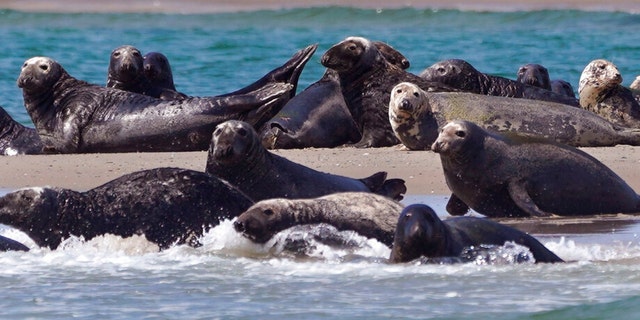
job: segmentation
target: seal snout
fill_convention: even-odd
[[[413,110],[413,104],[407,99],[403,98],[400,102],[398,106],[399,106],[399,110],[403,111],[410,112]]]

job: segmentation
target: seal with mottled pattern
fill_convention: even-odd
[[[446,182],[452,194],[447,204],[447,211],[453,215],[465,215],[470,208],[489,217],[536,217],[589,215],[623,213],[640,213],[640,197],[625,181],[609,168],[593,157],[576,148],[554,142],[547,139],[513,134],[501,134],[490,132],[469,121],[452,121],[445,125],[431,148],[434,152],[439,153]]]

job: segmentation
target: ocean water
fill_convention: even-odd
[[[162,252],[142,238],[99,237],[90,241],[72,238],[56,251],[38,248],[23,234],[11,228],[0,228],[0,234],[22,241],[33,249],[28,253],[0,252],[0,286],[0,319],[337,319],[413,318],[420,319],[599,319],[638,318],[640,314],[640,226],[634,217],[616,216],[599,219],[572,220],[524,227],[569,264],[510,264],[511,251],[524,249],[504,247],[495,260],[459,265],[386,264],[390,250],[379,243],[348,232],[338,233],[346,245],[332,248],[314,240],[311,233],[292,229],[264,245],[256,245],[235,233],[229,220],[207,233],[198,249],[179,246]],[[348,36],[357,35],[389,43],[407,56],[415,73],[442,59],[464,58],[483,72],[514,78],[518,67],[529,62],[547,66],[552,79],[567,79],[576,89],[580,73],[586,64],[597,57],[611,60],[619,67],[627,86],[640,72],[640,15],[621,12],[544,11],[522,12],[486,12],[443,10],[366,10],[330,7],[291,10],[199,15],[149,14],[61,14],[0,11],[0,38],[4,47],[0,56],[0,104],[15,118],[27,125],[32,125],[23,107],[21,93],[15,83],[23,61],[34,56],[49,56],[59,61],[73,77],[104,85],[110,52],[119,45],[130,44],[144,52],[161,51],[171,60],[177,89],[191,95],[217,95],[241,88],[287,60],[297,49],[318,42],[318,52],[307,65],[300,81],[300,89],[317,80],[323,72],[319,56],[331,46]],[[405,203],[425,202],[443,214],[446,197],[417,195],[406,198]],[[288,251],[286,238],[309,241],[305,251]]]

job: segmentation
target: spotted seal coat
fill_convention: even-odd
[[[74,78],[67,73],[61,65],[52,59],[43,57],[36,57],[26,61],[17,82],[22,89],[25,105],[44,144],[44,151],[52,153],[175,151],[207,150],[211,134],[217,124],[229,119],[242,119],[259,128],[278,111],[290,98],[295,87],[292,83],[264,81],[259,89],[245,94],[230,95],[223,97],[196,97],[173,101],[166,101],[125,91],[97,86]],[[296,53],[286,64],[271,73],[286,70],[300,73],[316,47],[310,46]],[[297,75],[288,73],[291,79],[297,79]]]
[[[0,222],[23,231],[39,246],[54,249],[58,247],[62,240],[71,236],[84,237],[85,241],[106,233],[124,237],[135,235],[143,235],[164,250],[172,245],[184,243],[195,246],[199,245],[198,238],[211,227],[216,226],[221,220],[235,218],[253,204],[249,198],[226,182],[201,172],[174,168],[158,168],[128,174],[85,192],[59,188],[31,188],[14,191],[0,198]]]
[[[394,145],[400,142],[394,135],[388,121],[388,103],[391,88],[399,82],[408,81],[413,81],[425,90],[434,91],[448,91],[455,90],[436,82],[428,81],[408,72],[386,60],[382,54],[370,40],[360,37],[349,37],[326,50],[320,61],[325,67],[335,70],[338,75],[342,92],[348,107],[361,133],[362,137],[360,141],[354,144],[355,147],[381,147]]]
[[[464,91],[478,94],[517,98],[522,98],[561,103],[571,105],[576,107],[580,105],[577,100],[561,95],[556,94],[548,90],[525,84],[509,79],[502,77],[489,75],[481,72],[474,68],[471,64],[464,60],[458,59],[451,59],[438,62],[429,67],[422,72],[420,76],[428,80],[440,82],[444,84]]]
[[[447,205],[447,211],[453,215],[464,215],[470,208],[489,217],[547,217],[552,215],[567,216],[615,213],[640,213],[640,198],[633,189],[614,172],[596,159],[582,151],[566,145],[555,143],[549,140],[512,134],[504,135],[490,132],[469,121],[452,121],[444,126],[431,149],[440,155],[446,182],[452,194]]]
[[[408,262],[423,257],[434,259],[451,257],[460,258],[465,248],[476,247],[483,245],[494,245],[501,246],[508,242],[513,242],[527,247],[533,255],[536,263],[545,262],[562,262],[564,261],[548,249],[535,238],[523,232],[516,229],[485,218],[471,217],[458,217],[442,220],[429,206],[422,204],[413,204],[406,207],[399,216],[395,231],[393,245],[389,260],[393,263]]]
[[[621,85],[622,81],[622,77],[616,66],[612,62],[602,59],[598,59],[590,62],[584,69],[580,77],[579,90],[580,104],[581,108],[593,112],[610,121],[621,126],[636,128],[640,128],[640,105],[633,95],[631,90]]]
[[[261,143],[260,138],[252,127],[244,122],[231,120],[218,125],[214,131],[207,159],[206,172],[228,181],[256,201],[272,198],[310,198],[317,197],[332,193],[350,191],[373,192],[400,200],[406,191],[406,187],[402,179],[386,179],[386,172],[379,172],[367,178],[357,179],[320,172],[292,161],[268,151]]]
[[[343,192],[310,199],[289,199],[281,198],[269,199],[257,202],[238,217],[234,223],[234,228],[248,238],[255,242],[264,243],[279,232],[296,225],[325,223],[333,226],[339,230],[352,230],[366,237],[375,239],[388,246],[392,246],[396,224],[403,205],[386,197],[370,193],[356,192]]]
[[[38,154],[42,152],[42,142],[38,134],[35,129],[27,127],[19,123],[8,114],[4,108],[0,107],[0,154],[5,155],[32,154]]]
[[[469,93],[434,93],[426,92],[412,83],[400,83],[392,91],[389,109],[389,120],[394,132],[406,147],[413,150],[428,150],[438,135],[438,128],[450,121],[458,119],[472,121],[485,128],[493,131],[510,132],[541,136],[569,145],[586,147],[611,146],[618,144],[640,145],[640,130],[619,127],[592,113],[582,109],[550,102],[481,95]]]

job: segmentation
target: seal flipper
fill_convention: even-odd
[[[386,179],[388,172],[382,171],[374,174],[370,176],[365,178],[359,179],[371,192],[399,201],[403,199],[403,196],[407,190],[404,179]]]
[[[548,217],[552,215],[551,213],[545,212],[540,209],[533,201],[526,190],[525,186],[523,181],[510,181],[507,186],[509,194],[511,198],[517,206],[532,217]]]
[[[469,211],[470,207],[460,199],[454,194],[452,193],[447,203],[446,208],[447,211],[450,215],[457,216],[465,215]]]

